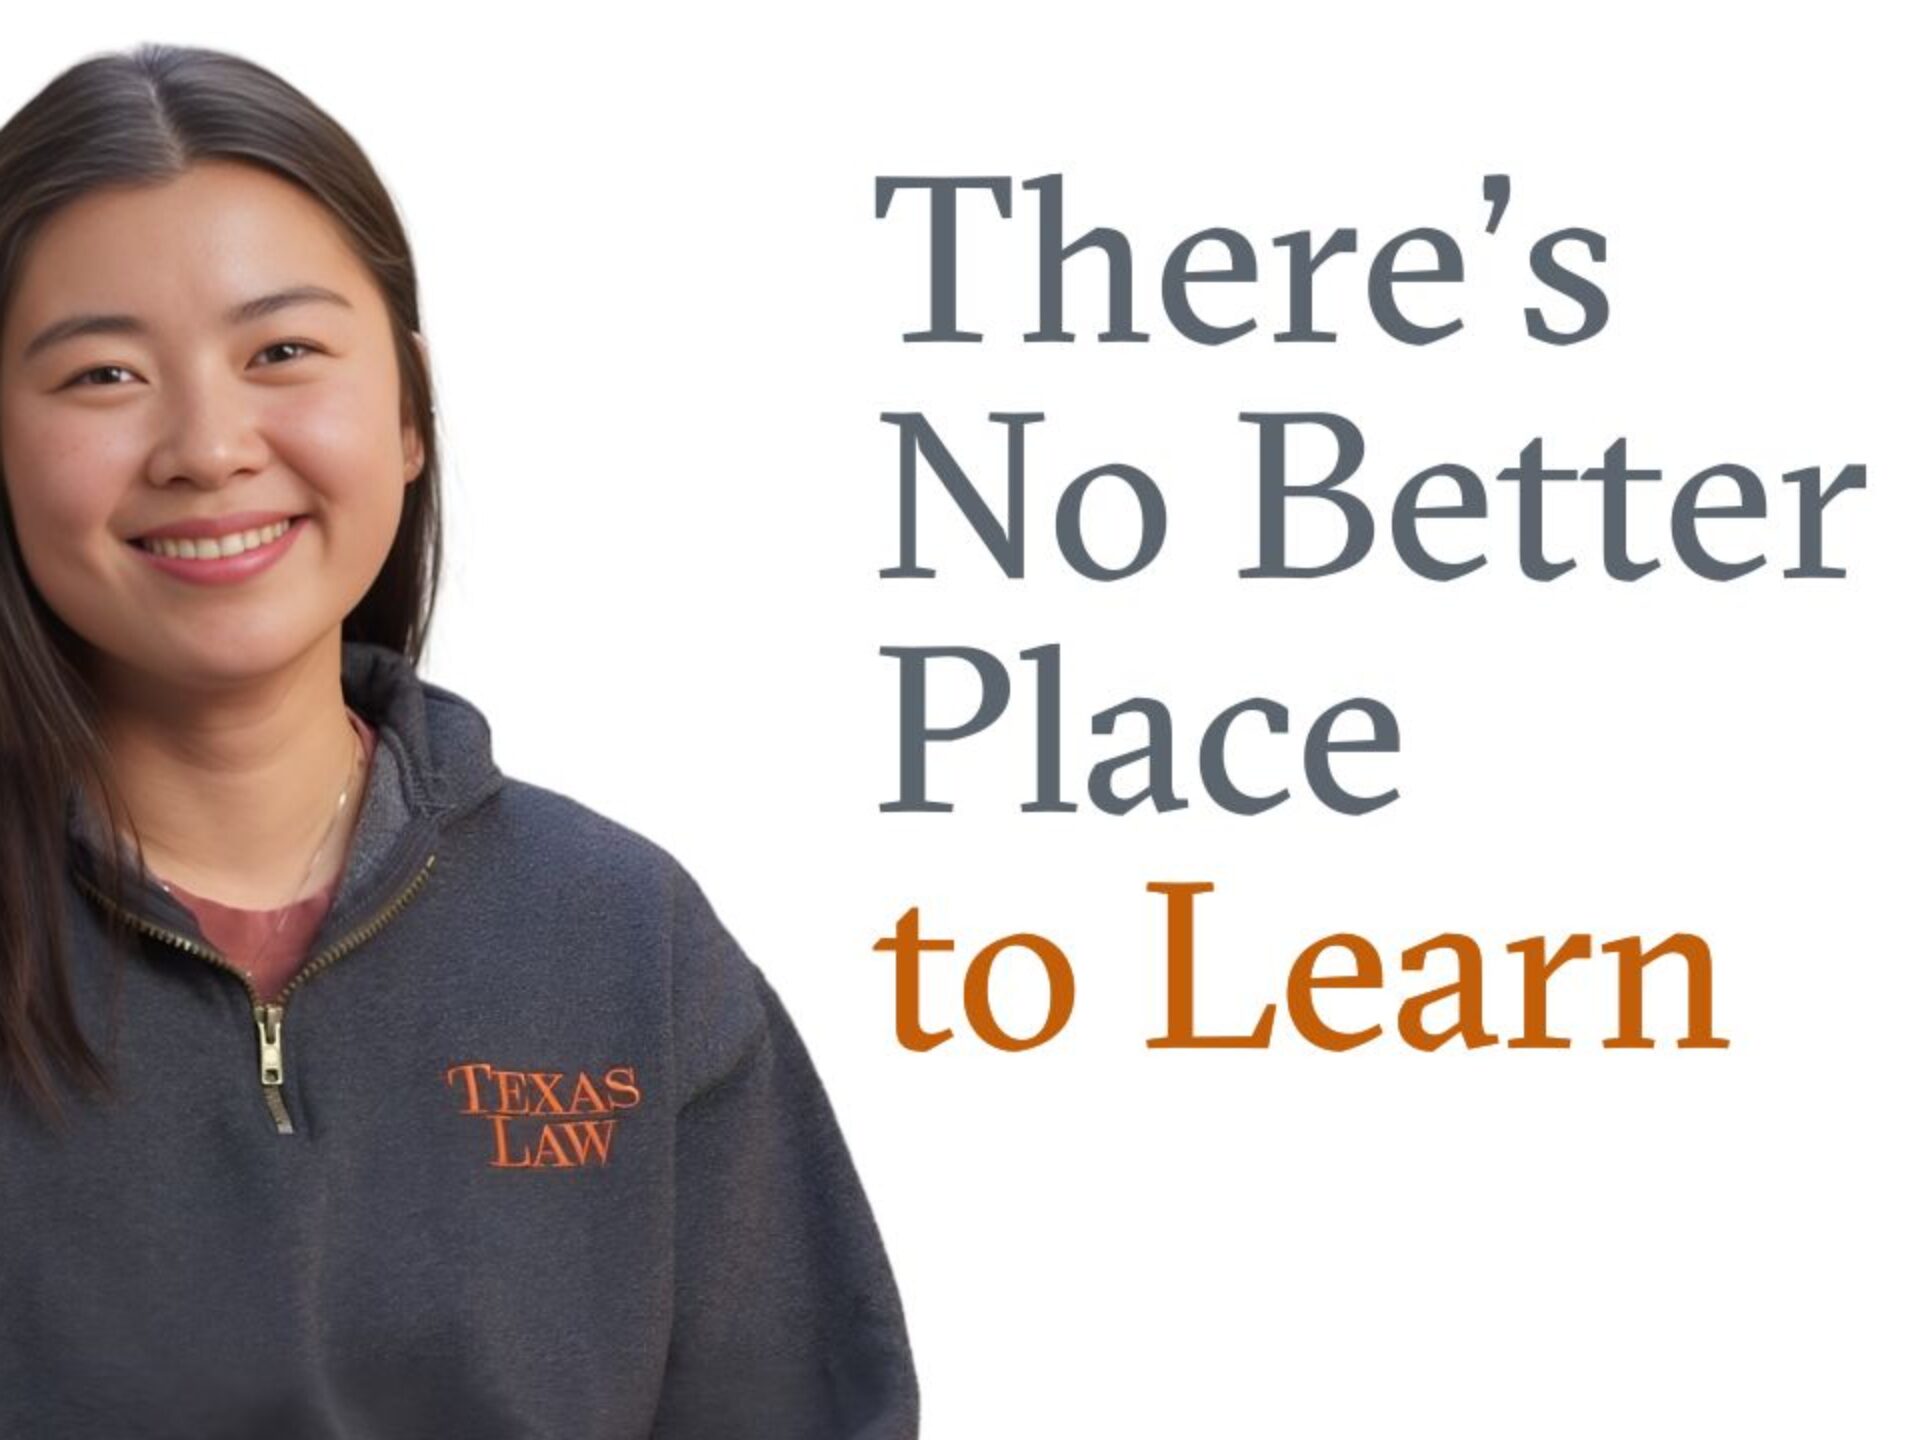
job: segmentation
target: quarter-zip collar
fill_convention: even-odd
[[[349,640],[343,644],[342,681],[346,702],[376,731],[376,751],[335,898],[313,944],[318,954],[367,923],[418,873],[446,820],[476,806],[500,789],[504,779],[492,756],[489,726],[479,710],[457,695],[420,679],[409,660],[389,648]],[[77,875],[97,888],[104,885],[107,838],[97,816],[75,791],[69,802],[70,856]],[[143,877],[124,898],[126,909],[151,925],[205,943],[193,913],[151,879]],[[131,844],[113,836],[129,877],[136,875]]]

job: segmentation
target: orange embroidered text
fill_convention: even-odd
[[[451,1065],[444,1077],[457,1096],[460,1112],[486,1121],[492,1145],[489,1165],[495,1168],[569,1168],[608,1164],[618,1111],[638,1105],[643,1097],[632,1066],[609,1067],[597,1080],[585,1070],[575,1073],[510,1070],[479,1062]]]

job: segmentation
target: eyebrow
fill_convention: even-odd
[[[62,319],[42,329],[24,347],[21,358],[23,362],[50,347],[78,337],[105,334],[146,334],[148,327],[138,317],[124,314],[81,314]],[[317,302],[337,305],[352,310],[351,302],[337,292],[319,285],[303,284],[288,287],[235,305],[223,317],[230,326],[238,326],[293,306]]]

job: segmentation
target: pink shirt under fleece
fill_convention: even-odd
[[[196,895],[166,881],[170,893],[193,913],[207,939],[230,961],[248,974],[262,1002],[278,1002],[287,983],[303,965],[310,944],[327,913],[340,878],[337,872],[321,889],[283,908],[259,910],[233,907]],[[363,756],[370,771],[375,745],[374,733],[351,708],[347,712],[362,745]]]

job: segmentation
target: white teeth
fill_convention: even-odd
[[[208,559],[225,557],[249,551],[276,540],[290,528],[291,520],[282,520],[267,527],[228,533],[224,536],[193,539],[143,538],[138,543],[149,551],[169,558]]]

